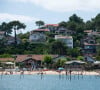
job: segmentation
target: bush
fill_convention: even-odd
[[[11,58],[13,56],[9,54],[2,54],[1,56],[0,54],[0,58]]]
[[[43,63],[46,65],[47,68],[51,68],[52,60],[52,56],[48,55],[47,55],[45,56],[44,57]]]
[[[83,56],[79,56],[78,55],[77,60],[84,60],[84,57]]]
[[[55,66],[56,68],[61,67],[63,67],[66,61],[65,59],[59,59],[55,64]]]
[[[71,61],[71,58],[69,57],[65,58],[68,60],[66,61]]]
[[[100,60],[100,56],[96,56],[96,60]]]

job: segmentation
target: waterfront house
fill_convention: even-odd
[[[17,56],[16,61],[16,63],[20,63],[21,66],[23,63],[23,67],[27,68],[28,69],[34,69],[41,68],[42,64],[43,59],[44,61],[44,56],[46,55],[15,55]],[[49,55],[53,58],[54,58],[58,57],[58,55]]]
[[[4,69],[9,69],[14,68],[14,64],[13,61],[14,63],[14,58],[0,58],[0,67],[2,67]]]
[[[72,60],[74,61],[69,61],[65,62],[65,66],[66,70],[71,70],[69,69],[74,70],[83,70],[85,66],[86,63],[82,61],[76,60]]]

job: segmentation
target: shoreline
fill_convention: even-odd
[[[60,75],[58,74],[62,75],[66,75],[66,71],[63,71],[59,72],[50,70],[48,71],[41,71],[43,72],[37,71],[24,71],[23,74],[26,75],[36,75],[40,74],[47,75]],[[80,71],[72,71],[71,75],[100,75],[100,70],[99,72],[93,71],[82,71],[84,72]],[[3,71],[5,72],[0,72],[0,75],[21,75],[21,72],[13,72],[12,74],[9,72]],[[67,73],[67,75],[70,75],[70,73]]]

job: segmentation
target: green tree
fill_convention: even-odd
[[[84,57],[83,56],[79,56],[78,55],[77,60],[84,60]]]
[[[73,21],[80,24],[81,23],[83,23],[83,19],[82,19],[75,14],[74,14],[68,18],[70,19],[68,20]]]
[[[75,14],[73,14],[73,15],[69,17],[69,21],[67,23],[67,28],[74,31],[74,32],[79,33],[83,33],[84,28],[85,24],[84,25],[83,19],[82,19]]]
[[[67,28],[70,30],[76,31],[77,25],[75,22],[71,21],[67,22]]]
[[[15,46],[17,43],[16,30],[25,29],[26,27],[26,25],[25,24],[18,21],[11,21],[10,23],[9,21],[9,26],[11,26],[11,29],[14,30],[15,38]]]
[[[78,48],[72,48],[74,49],[69,49],[68,54],[68,55],[73,57],[77,57],[81,55],[80,49]]]
[[[100,46],[98,46],[97,49],[96,60],[100,60]]]
[[[92,19],[94,22],[95,30],[99,31],[100,33],[100,13],[93,19]]]
[[[71,57],[67,57],[66,59],[67,61],[71,61]]]
[[[59,27],[65,27],[66,29],[67,25],[67,22],[63,21],[59,23]]]
[[[27,33],[23,33],[25,34],[21,33],[17,35],[21,40],[23,43],[28,42],[29,41],[29,37],[30,33],[28,31]]]
[[[85,23],[85,30],[94,30],[95,26],[94,28],[93,21],[89,20]]]
[[[8,23],[4,22],[0,25],[0,31],[4,31],[6,36],[12,33],[11,27]]]
[[[62,67],[66,64],[64,63],[68,60],[63,59],[59,59],[55,64],[56,69],[57,68]]]
[[[22,33],[18,34],[18,37],[23,40],[24,39],[29,39],[29,37],[30,33],[28,32],[26,33]]]
[[[51,53],[53,54],[66,55],[67,53],[67,46],[65,45],[66,44],[58,40],[54,41],[51,45]]]
[[[90,29],[100,31],[100,13],[98,14],[97,15],[95,18],[93,18],[85,23],[85,29]]]
[[[39,28],[45,24],[44,22],[40,20],[41,21],[37,21],[35,22],[36,24]]]
[[[2,54],[1,56],[0,54],[0,58],[11,58],[13,56],[9,54]]]
[[[50,68],[53,61],[52,60],[52,56],[48,55],[44,56],[44,58],[43,63],[46,64],[46,67]]]

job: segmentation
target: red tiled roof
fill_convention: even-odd
[[[86,30],[83,32],[90,33],[93,31],[91,30]]]
[[[0,58],[0,61],[3,62],[10,61],[14,61],[14,58]]]
[[[50,30],[48,29],[37,29],[33,30],[33,32],[36,31],[44,31],[45,32]]]
[[[86,43],[85,41],[84,45],[100,45],[98,44],[94,44]]]
[[[63,37],[58,37],[61,38],[72,39],[72,37],[70,36],[61,36]]]
[[[44,26],[56,26],[56,27],[60,25],[58,24],[47,24]]]
[[[31,58],[37,61],[42,61],[45,55],[17,55],[16,62],[21,62],[29,58]],[[58,56],[59,55],[50,55],[54,58]]]

